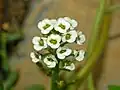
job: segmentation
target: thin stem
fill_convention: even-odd
[[[108,8],[105,12],[108,13],[114,12],[120,10],[120,4],[118,5],[114,5]]]
[[[88,89],[91,90],[95,90],[93,78],[93,76],[91,72],[88,77]]]
[[[89,41],[88,45],[87,54],[88,52],[88,57],[91,55],[96,45],[97,40],[100,34],[99,31],[100,33],[100,29],[103,19],[105,8],[105,1],[103,0],[101,0],[100,5],[100,7],[97,11],[96,19],[94,20],[96,20],[94,26],[93,25],[92,35]],[[89,90],[94,90],[95,86],[94,88],[94,82],[92,72],[90,72],[90,73],[87,80],[88,80],[88,86]]]
[[[3,70],[5,73],[5,75],[7,75],[9,71],[9,65],[7,59],[6,44],[7,46],[7,37],[5,32],[0,32],[0,53],[1,63],[2,65],[1,66]]]
[[[106,42],[108,38],[108,34],[109,26],[111,22],[111,15],[105,15],[104,18],[103,26],[102,27],[102,31],[100,39],[100,41],[97,41],[97,48],[95,48],[94,52],[92,54],[88,59],[87,62],[81,71],[81,72],[78,73],[76,78],[77,79],[73,81],[68,84],[72,84],[77,83],[78,80],[78,83],[82,83],[82,82],[86,77],[86,75],[87,77],[90,71],[91,71],[93,67],[96,63],[98,59],[102,53],[103,50],[105,46]]]
[[[59,90],[58,84],[59,80],[59,65],[58,63],[54,69],[53,69],[51,82],[51,90]]]

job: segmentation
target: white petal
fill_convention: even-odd
[[[63,18],[59,18],[57,23],[56,24],[54,28],[56,29],[54,30],[61,32],[59,33],[64,33],[70,28],[70,24],[64,19]],[[61,24],[65,26],[65,29],[63,29],[60,27],[58,26]]]
[[[63,49],[60,47],[55,51],[58,53]]]
[[[85,51],[84,50],[80,50],[79,53],[79,54],[76,58],[77,61],[81,61],[84,60]]]
[[[43,20],[38,23],[38,27],[41,31],[42,34],[48,34],[53,28],[53,26],[50,20],[49,19],[45,19]],[[51,25],[49,27],[45,29],[43,27],[47,24]]]
[[[70,49],[66,49],[66,52],[64,53],[66,57],[67,56],[70,55],[72,52],[72,50]]]
[[[49,46],[54,49],[55,49],[59,47],[60,45],[60,43],[58,43],[54,45],[52,44]]]
[[[55,30],[60,32],[61,33],[66,33],[68,31],[61,28],[62,27],[55,26]]]
[[[43,34],[47,34],[52,30],[48,29],[45,29],[47,30],[41,30],[41,33]]]
[[[33,58],[32,61],[34,63],[36,63],[40,61],[39,59],[35,58]]]
[[[70,31],[69,30],[68,34],[71,34],[71,38],[67,40],[67,42],[72,43],[76,40],[77,34],[78,33],[74,30]]]
[[[42,21],[38,22],[38,27],[40,30],[44,30],[43,27],[44,25],[45,27],[46,23]]]
[[[80,56],[76,57],[77,62],[78,61],[80,61],[84,60],[84,56]]]
[[[76,20],[72,19],[71,21],[72,27],[75,27],[73,28],[77,27],[78,24]]]
[[[49,57],[53,59],[57,64],[58,62],[54,55],[49,55]]]
[[[34,38],[33,36],[32,43],[35,44],[39,44],[40,38],[41,37],[36,36]]]
[[[40,54],[39,57],[40,61],[42,57],[41,56]]]
[[[57,22],[57,20],[55,19],[51,19],[51,22],[54,26]]]
[[[44,58],[44,60],[43,60],[46,65],[51,65],[51,63],[53,63],[46,58],[48,57]]]
[[[50,68],[54,68],[56,66],[56,62],[52,62],[51,64],[46,67]]]
[[[39,51],[43,49],[44,48],[39,45],[34,45],[33,48],[37,51]]]
[[[36,58],[34,52],[31,52],[30,55],[31,58]]]
[[[57,56],[59,59],[65,59],[65,55],[63,54],[58,53]]]
[[[82,45],[85,41],[86,39],[84,34],[81,33],[83,32],[79,32],[78,37],[79,39],[80,37],[80,41],[78,38],[77,40],[77,44]]]
[[[72,63],[68,66],[64,66],[64,68],[72,71],[75,70],[75,66],[74,63]]]
[[[79,52],[76,50],[74,50],[73,53],[75,57],[76,57]]]
[[[51,34],[48,38],[50,39],[48,40],[54,39],[58,41],[59,43],[61,40],[61,36],[56,34]]]
[[[50,34],[52,35],[48,36],[47,43],[50,47],[55,49],[59,47],[60,45],[59,41],[60,42],[61,41],[61,37],[59,35],[55,34]],[[53,39],[57,41],[57,43],[55,44],[52,43],[49,41]]]
[[[67,41],[64,35],[62,38],[62,42],[66,42]]]
[[[71,21],[71,18],[67,17],[64,17],[65,20],[69,22]]]

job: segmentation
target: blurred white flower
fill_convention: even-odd
[[[84,43],[86,39],[84,34],[80,31],[78,34],[77,40],[77,44],[82,45]]]
[[[50,20],[53,26],[57,23],[57,20],[56,19],[52,19]]]
[[[51,48],[55,49],[59,47],[60,46],[61,36],[60,36],[56,34],[50,34],[52,35],[48,36],[47,43]]]
[[[65,57],[70,55],[72,52],[72,50],[68,48],[64,47],[60,47],[56,50],[57,56],[59,59],[65,59]]]
[[[34,38],[33,36],[32,43],[35,45],[33,46],[36,51],[39,51],[45,48],[47,48],[47,41],[46,43],[47,38],[46,38],[35,36]]]
[[[36,63],[40,61],[41,57],[41,55],[39,55],[38,59],[33,51],[32,53],[31,51],[30,56],[31,58],[33,63]]]
[[[41,31],[42,34],[48,34],[53,28],[53,22],[52,24],[51,20],[47,19],[45,19],[43,20],[38,23],[38,27]]]
[[[65,63],[65,64],[63,68],[71,71],[75,70],[75,64],[73,63]]]
[[[54,27],[55,30],[61,33],[66,33],[67,31],[70,27],[69,21],[68,23],[65,19],[61,18],[59,18],[55,26]]]
[[[46,64],[48,68],[54,68],[58,62],[57,61],[57,60],[54,55],[48,55],[43,59],[45,60],[43,60],[45,64]]]
[[[68,17],[64,17],[65,20],[69,22],[71,26],[70,29],[75,29],[73,28],[77,27],[78,23],[77,21]]]
[[[85,51],[84,50],[80,50],[78,51],[74,50],[74,55],[77,61],[81,61],[84,60],[85,55]]]
[[[62,41],[65,42],[73,43],[76,39],[77,35],[77,32],[74,30],[67,32],[64,34],[63,33]]]

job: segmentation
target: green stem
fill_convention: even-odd
[[[59,78],[59,65],[58,63],[54,69],[53,69],[51,82],[51,90],[60,90],[58,86]]]
[[[99,36],[99,32],[101,25],[103,21],[103,19],[105,8],[105,0],[100,0],[100,6],[97,11],[95,22],[93,26],[92,33],[91,32],[91,37],[88,43],[88,48],[87,53],[88,51],[88,58],[90,56],[93,51],[94,47],[95,49],[96,42]]]
[[[0,57],[2,61],[1,60],[2,64],[2,69],[4,69],[4,71],[8,73],[9,71],[9,65],[7,59],[7,54],[6,50],[7,52],[6,48],[7,42],[7,37],[5,32],[0,32]]]
[[[95,90],[93,77],[92,73],[90,73],[88,77],[88,89],[91,90]]]
[[[106,10],[106,13],[109,13],[114,12],[120,10],[120,5],[114,5],[110,7]]]
[[[97,46],[90,57],[88,58],[86,59],[88,59],[85,65],[82,69],[81,72],[78,73],[76,79],[74,81],[70,82],[69,83],[69,84],[73,84],[79,82],[77,83],[82,83],[84,79],[88,76],[89,72],[93,69],[93,67],[96,63],[98,59],[101,55],[103,51],[106,44],[108,38],[108,34],[109,26],[111,22],[111,15],[105,15],[104,18],[103,24],[101,29],[102,31],[100,38],[99,42],[98,40],[97,42]]]
[[[96,17],[95,21],[96,20],[92,30],[92,35],[90,39],[88,45],[87,54],[88,58],[92,53],[96,45],[97,40],[100,34],[99,31],[100,33],[100,29],[103,19],[105,7],[105,1],[103,0],[101,0],[100,5],[100,7],[97,11]],[[94,90],[95,86],[94,88],[94,81],[92,76],[92,72],[90,72],[90,73],[87,80],[88,80],[88,86],[89,90]]]

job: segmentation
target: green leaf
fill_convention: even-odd
[[[108,85],[108,90],[120,90],[120,86],[114,85]]]
[[[9,75],[6,81],[4,81],[4,86],[5,90],[9,90],[11,88],[15,85],[16,85],[17,82],[19,77],[19,72],[17,71],[11,71],[9,74]]]
[[[39,84],[32,84],[31,86],[25,87],[25,89],[23,90],[45,90],[44,86]]]

